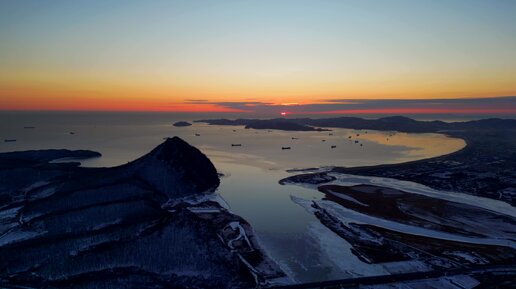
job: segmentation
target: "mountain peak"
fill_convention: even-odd
[[[217,172],[214,166],[208,158],[203,153],[180,138],[175,136],[167,139],[149,153],[134,162],[130,164],[136,171],[136,175],[144,180],[157,190],[164,193],[171,198],[175,198],[182,197],[194,194],[200,194],[217,188],[220,182]]]

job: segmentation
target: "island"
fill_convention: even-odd
[[[401,116],[392,116],[375,119],[367,119],[355,117],[345,117],[323,118],[311,119],[313,118],[285,118],[263,119],[237,119],[233,120],[225,119],[218,119],[198,120],[194,121],[214,125],[245,126],[246,128],[261,129],[269,129],[306,131],[329,130],[328,128],[344,128],[362,130],[397,131],[411,133],[427,133],[451,130],[494,129],[512,129],[516,128],[516,119],[499,119],[495,118],[461,122],[425,121],[420,121]]]
[[[278,118],[273,119],[264,120],[258,119],[241,119],[231,120],[225,119],[203,120],[198,120],[194,122],[200,122],[207,123],[211,125],[224,125],[239,126],[243,125],[247,129],[263,129],[272,130],[270,129],[289,131],[329,131],[329,129],[324,129],[301,123],[288,119]]]
[[[188,122],[184,121],[177,121],[179,122],[175,122],[173,125],[173,126],[178,127],[184,127],[191,126],[192,124]]]
[[[0,154],[0,255],[0,283],[3,288],[129,288],[138,284],[138,288],[249,288],[268,286],[286,281],[285,274],[261,249],[248,222],[230,212],[214,191],[219,185],[219,175],[210,160],[196,148],[176,136],[166,140],[146,155],[125,165],[111,168],[84,168],[73,162],[51,162],[57,159],[98,157],[98,153],[88,151],[46,150],[6,153]]]

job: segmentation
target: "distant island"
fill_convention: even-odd
[[[313,118],[295,118],[291,119],[285,118],[263,119],[237,119],[233,120],[225,119],[218,119],[198,120],[194,122],[200,122],[207,123],[211,125],[222,125],[239,126],[243,125],[247,128],[260,129],[272,129],[292,131],[307,131],[328,130],[328,128],[342,128],[363,130],[364,129],[384,131],[395,131],[411,133],[419,133],[436,132],[448,130],[499,129],[516,129],[516,119],[502,119],[494,118],[461,122],[425,121],[420,121],[401,116],[392,116],[375,119],[367,119],[355,117],[343,117],[312,119]]]
[[[188,122],[184,121],[177,121],[179,122],[175,122],[173,125],[173,126],[178,127],[182,127],[191,126],[192,124]]]
[[[91,151],[47,150],[0,153],[0,274],[0,288],[134,288],[253,288],[263,286],[285,278],[285,274],[260,248],[249,223],[228,211],[213,192],[220,183],[219,176],[213,164],[205,155],[178,137],[170,138],[146,155],[125,165],[111,168],[83,168],[77,163],[52,163],[56,159],[97,157],[101,154]]]
[[[287,119],[280,118],[265,120],[255,119],[241,119],[231,120],[225,119],[203,120],[198,120],[194,122],[200,122],[207,123],[211,125],[222,125],[239,126],[244,125],[246,129],[271,129],[289,131],[327,131],[330,129],[325,129],[319,128],[294,121]]]

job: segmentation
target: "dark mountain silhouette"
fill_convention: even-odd
[[[432,132],[436,132],[444,130],[485,129],[511,129],[516,128],[516,119],[499,119],[495,118],[462,122],[420,121],[401,116],[391,116],[377,119],[367,119],[355,117],[341,117],[316,119],[306,118],[282,119],[270,119],[266,120],[252,119],[242,119],[230,120],[226,119],[200,120],[197,122],[203,122],[214,125],[244,125],[248,128],[261,129],[296,130],[302,131],[319,130],[317,127],[321,128],[337,128],[364,129],[386,131],[412,132],[417,133]]]

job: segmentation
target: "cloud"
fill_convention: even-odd
[[[208,100],[204,99],[187,99],[186,98],[185,103],[200,103],[209,102]]]
[[[323,100],[319,103],[283,105],[266,102],[253,101],[233,102],[210,102],[204,101],[201,103],[212,104],[224,108],[260,114],[278,114],[285,111],[291,114],[320,114],[339,113],[343,114],[364,113],[378,113],[391,114],[395,113],[412,114],[429,114],[434,113],[438,114],[461,113],[468,114],[472,113],[479,114],[516,114],[516,96],[500,96],[502,97],[480,98],[431,99],[329,99]],[[191,100],[187,103],[194,104],[200,102]]]

